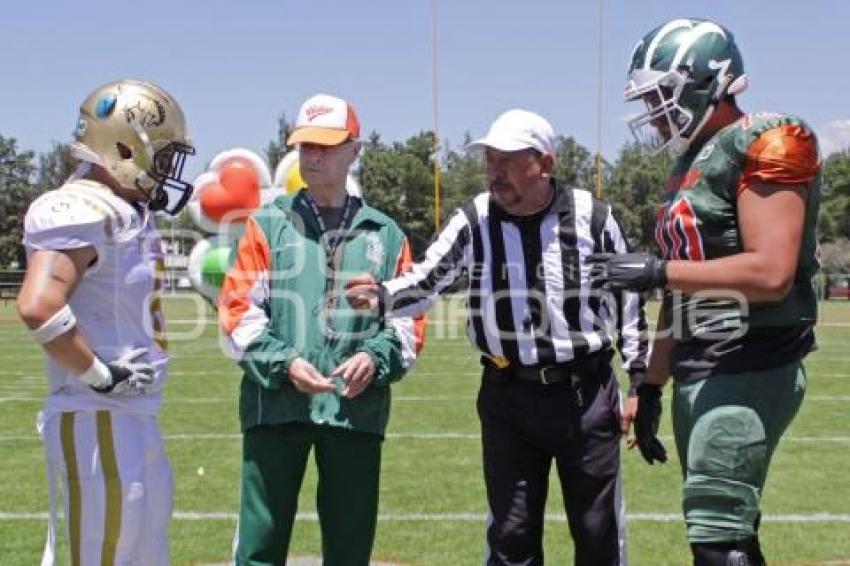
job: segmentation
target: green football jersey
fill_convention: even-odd
[[[659,211],[655,235],[662,257],[673,260],[705,261],[739,253],[743,248],[737,215],[737,196],[756,184],[805,186],[806,215],[795,280],[789,293],[780,301],[769,303],[748,303],[744,300],[719,299],[700,294],[688,295],[666,293],[668,319],[678,343],[698,342],[698,349],[716,347],[715,358],[734,346],[738,356],[766,348],[812,349],[796,339],[804,335],[812,336],[811,328],[816,318],[817,307],[812,278],[818,268],[816,224],[820,195],[820,164],[816,139],[809,126],[793,116],[763,113],[746,116],[721,130],[700,147],[694,148],[679,158],[667,183],[667,200]]]

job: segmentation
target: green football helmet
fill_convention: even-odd
[[[649,144],[657,151],[667,149],[677,155],[685,152],[707,122],[719,102],[726,96],[744,92],[749,80],[744,72],[742,59],[731,32],[714,22],[698,19],[676,19],[659,26],[638,42],[632,54],[624,96],[627,101],[641,100],[646,103],[647,111],[630,120],[628,124],[639,143]]]

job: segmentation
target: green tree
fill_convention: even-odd
[[[572,137],[557,136],[556,145],[556,151],[554,173],[559,182],[569,186],[590,191],[595,193],[596,177],[596,166],[594,157],[589,150],[580,144]],[[605,175],[605,166],[603,166],[603,175]]]
[[[373,130],[363,142],[363,150],[376,150],[385,149],[386,147],[381,140],[379,133]]]
[[[456,208],[483,191],[487,190],[484,160],[480,150],[469,149],[468,145],[471,141],[470,135],[467,131],[461,149],[456,150],[448,149],[441,175],[441,219],[444,224]]]
[[[409,237],[415,254],[423,251],[434,231],[433,165],[431,160],[434,146],[433,132],[421,132],[403,143],[395,142],[390,146],[383,144],[377,134],[372,134],[366,142],[360,158],[359,181],[367,201],[396,220]]]
[[[50,150],[38,156],[38,163],[37,174],[35,184],[35,190],[39,194],[45,191],[55,189],[61,186],[76,169],[78,162],[71,154],[69,145],[52,142]]]
[[[200,228],[194,222],[187,207],[180,211],[176,217],[171,217],[163,213],[158,213],[154,216],[156,228],[163,233],[171,233],[171,231],[179,232],[182,234],[197,233],[201,232]]]
[[[15,263],[22,264],[23,255],[21,242],[23,233],[23,219],[29,204],[35,194],[31,182],[34,172],[33,159],[35,154],[31,151],[19,151],[15,138],[6,138],[0,134],[0,268],[6,268]]]
[[[653,155],[637,143],[627,143],[621,149],[611,175],[611,179],[605,194],[605,200],[610,202],[633,248],[646,251],[655,249],[654,234],[657,212],[663,201],[665,184],[672,166],[672,157],[666,152]]]
[[[837,238],[835,241],[822,244],[820,261],[822,273],[831,276],[844,275],[846,277],[850,272],[850,241],[844,238]]]
[[[828,242],[842,238],[850,240],[850,150],[831,154],[823,163],[822,170],[823,192],[819,220],[819,235],[822,241]]]
[[[274,174],[275,169],[280,161],[289,151],[286,141],[294,128],[294,125],[286,120],[285,114],[281,114],[278,118],[277,123],[277,133],[276,138],[271,140],[268,144],[265,151],[266,157],[272,174]]]

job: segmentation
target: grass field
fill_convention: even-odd
[[[394,386],[393,413],[384,452],[379,524],[374,559],[420,565],[468,565],[481,564],[486,507],[480,465],[480,443],[474,405],[479,380],[478,363],[462,332],[462,326],[446,322],[459,312],[455,304],[442,304],[443,317],[432,317],[425,353],[413,373]],[[850,432],[845,415],[850,407],[850,303],[824,303],[818,335],[821,349],[808,358],[809,388],[804,406],[776,454],[764,499],[763,545],[772,564],[850,564]],[[211,311],[199,337],[193,339],[192,302],[171,300],[166,305],[171,324],[173,361],[161,421],[175,475],[175,516],[171,529],[172,563],[182,565],[222,562],[228,559],[237,506],[240,442],[236,410],[238,370],[220,354]],[[43,545],[47,494],[41,444],[33,427],[45,388],[41,370],[41,354],[16,321],[11,303],[0,308],[0,565],[37,565]],[[631,564],[640,565],[679,565],[690,563],[679,505],[681,482],[677,461],[649,468],[636,453],[623,453]],[[299,517],[291,547],[296,555],[319,554],[319,531],[314,512],[315,476],[311,470],[302,492]],[[571,544],[553,474],[546,529],[547,563],[571,564]],[[667,411],[662,421],[669,452],[675,460]]]

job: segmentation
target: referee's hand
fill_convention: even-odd
[[[354,309],[365,310],[373,310],[378,308],[378,300],[379,284],[369,273],[363,273],[354,276],[345,284],[345,297]]]
[[[621,432],[623,437],[627,439],[627,448],[632,449],[636,444],[636,439],[631,434],[632,426],[637,414],[638,404],[637,394],[630,394],[626,397],[621,410]]]

